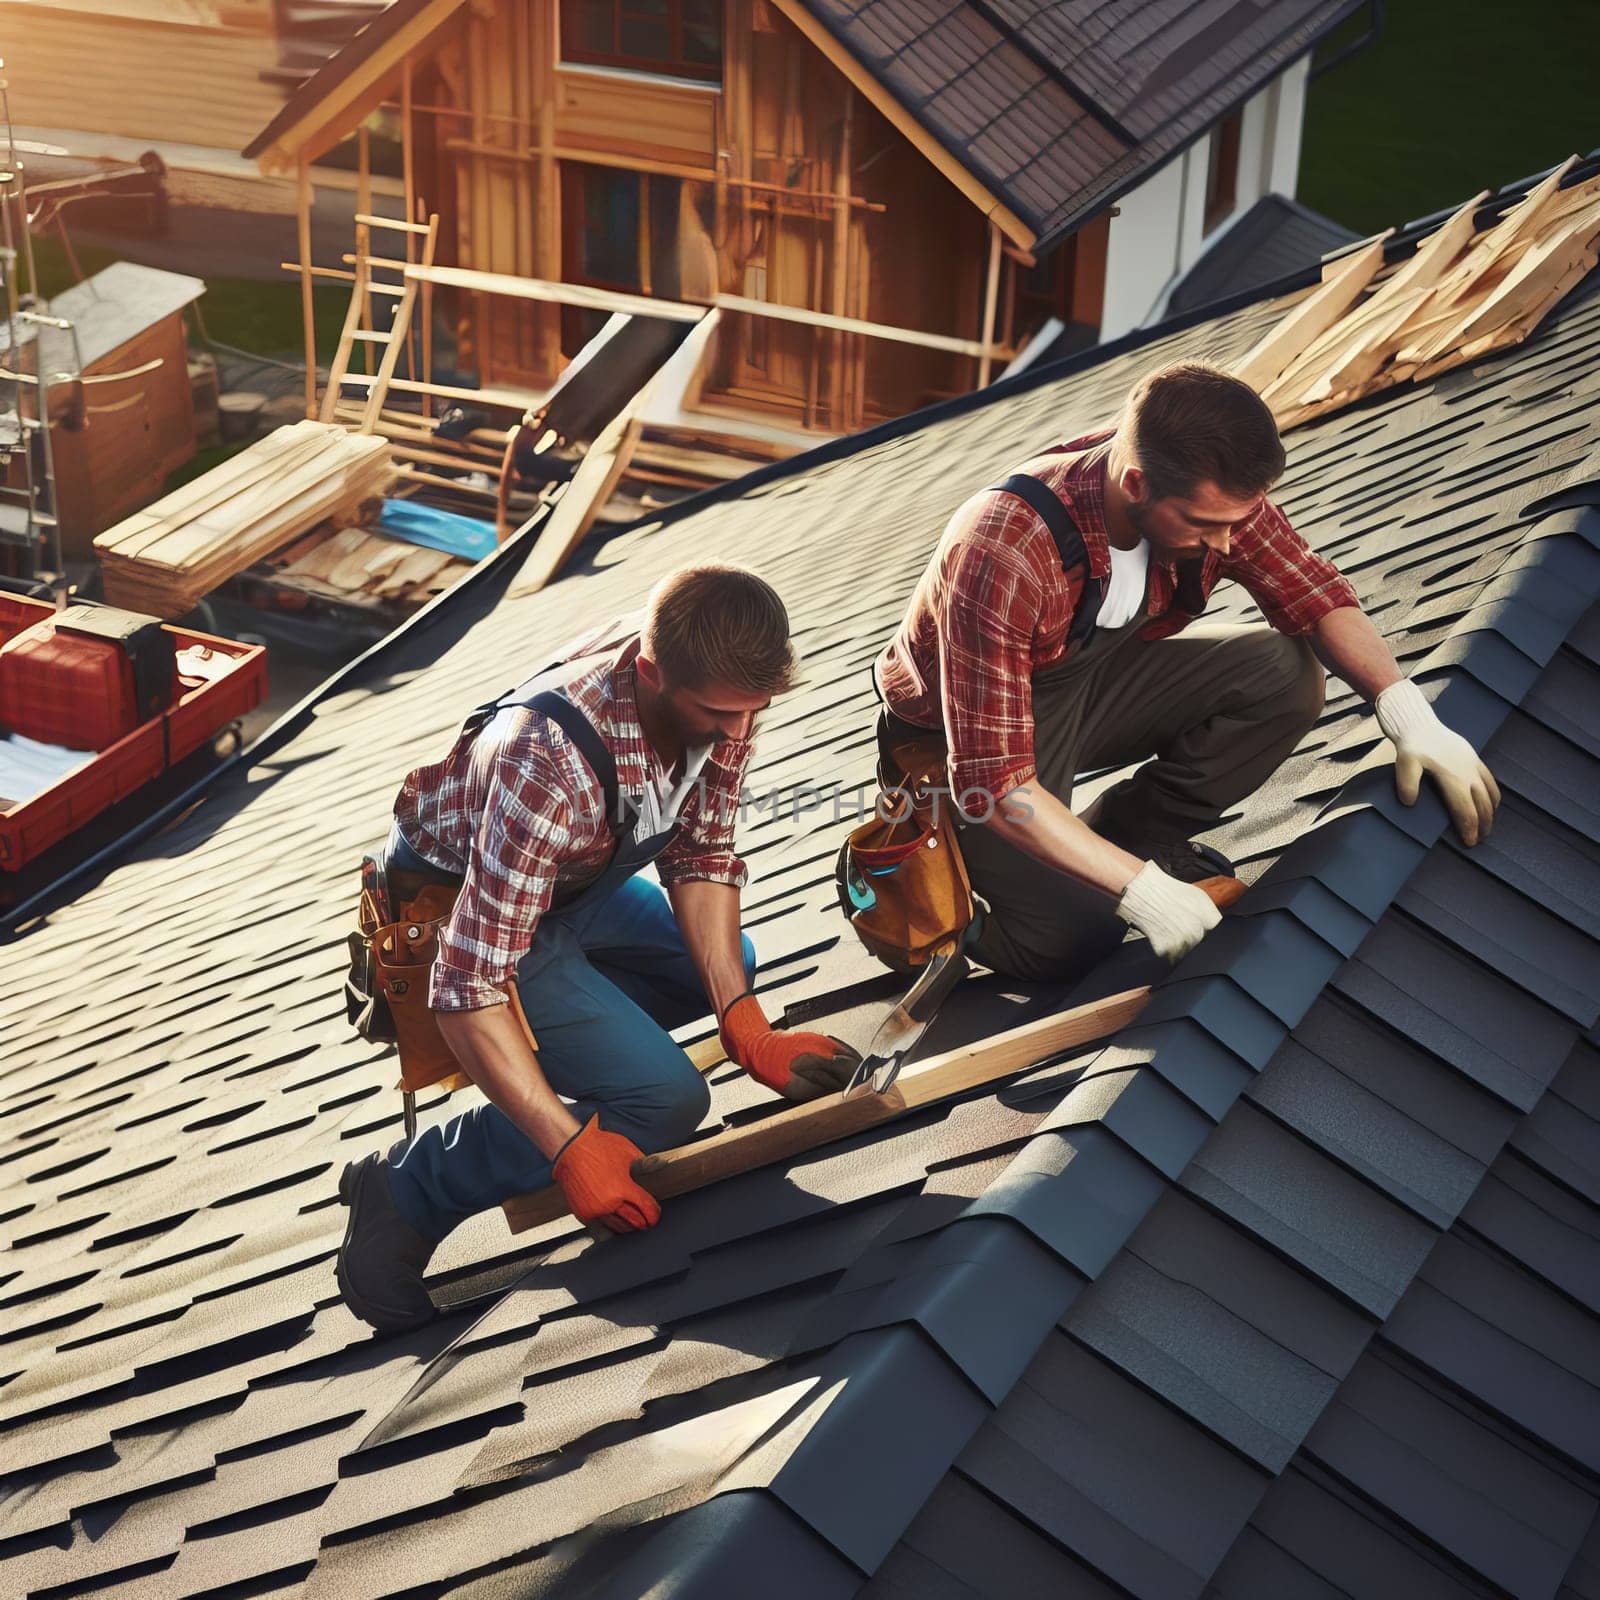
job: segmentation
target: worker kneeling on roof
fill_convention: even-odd
[[[340,1190],[351,1212],[337,1270],[347,1304],[384,1332],[414,1326],[434,1314],[421,1274],[437,1243],[462,1220],[512,1196],[559,1183],[578,1218],[625,1231],[653,1226],[659,1205],[629,1172],[641,1154],[684,1143],[706,1114],[705,1081],[666,1030],[715,1011],[728,1055],[776,1093],[799,1101],[842,1087],[858,1058],[827,1036],[774,1030],[752,992],[755,952],[740,930],[740,890],[747,874],[732,845],[756,716],[792,683],[796,668],[785,607],[770,585],[741,568],[705,565],[677,571],[656,586],[638,632],[615,625],[603,650],[593,635],[562,663],[473,714],[443,761],[411,771],[401,790],[383,863],[384,881],[414,894],[427,883],[460,888],[439,928],[429,976],[429,1024],[488,1102],[424,1132],[407,1147],[348,1166]],[[653,862],[660,885],[635,874]]]
[[[1184,956],[1219,919],[1207,880],[1232,877],[1222,855],[1194,840],[1268,780],[1321,714],[1324,664],[1374,705],[1379,726],[1395,746],[1398,796],[1412,804],[1424,771],[1436,782],[1461,841],[1470,846],[1488,833],[1500,793],[1468,741],[1442,724],[1417,686],[1406,679],[1345,578],[1301,539],[1267,493],[1286,467],[1273,414],[1248,385],[1207,365],[1184,362],[1151,373],[1133,388],[1113,428],[1053,446],[970,498],[953,515],[914,593],[900,630],[875,663],[882,754],[928,730],[943,731],[971,889],[988,906],[967,932],[967,949],[990,967],[1020,978],[1067,978],[1107,952],[1132,925],[1168,960]],[[1197,622],[1217,581],[1241,582],[1272,627]],[[1078,773],[1144,762],[1077,815],[1069,806]]]

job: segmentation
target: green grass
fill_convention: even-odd
[[[249,352],[293,360],[304,360],[300,286],[286,275],[283,283],[231,278],[208,278],[206,292],[199,304],[206,332],[214,340]],[[320,286],[314,289],[318,359],[323,365],[332,361],[349,298],[344,288]],[[55,296],[75,281],[60,239],[48,237],[34,240],[34,255],[41,289],[46,296]],[[74,243],[75,252],[86,276],[91,276],[119,258],[114,250]]]
[[[1600,4],[1595,0],[1523,0],[1513,7],[1486,0],[1389,0],[1385,28],[1377,42],[1310,84],[1298,195],[1304,203],[1365,234],[1415,219],[1600,145],[1600,117],[1595,110],[1593,81],[1600,54]],[[1366,25],[1366,11],[1342,27],[1331,46],[1358,34]]]

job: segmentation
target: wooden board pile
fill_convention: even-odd
[[[1489,195],[1482,192],[1421,243],[1414,255],[1380,280],[1387,234],[1327,264],[1321,283],[1250,351],[1234,371],[1263,395],[1283,431],[1404,381],[1421,381],[1522,341],[1600,259],[1600,176],[1563,188],[1573,157],[1488,228],[1475,229],[1476,212]]]
[[[188,612],[211,590],[322,522],[348,527],[379,502],[396,475],[383,438],[351,434],[337,425],[305,420],[275,431],[211,471],[101,534],[93,541],[102,566],[106,598],[113,604],[174,619]]]
[[[473,563],[450,554],[402,541],[365,527],[355,526],[332,532],[320,529],[275,555],[270,562],[273,580],[308,594],[367,609],[413,610],[453,585],[472,568]]]

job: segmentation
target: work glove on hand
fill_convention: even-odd
[[[721,1039],[728,1056],[760,1082],[791,1101],[805,1101],[844,1089],[861,1058],[850,1046],[830,1036],[817,1033],[773,1029],[753,993],[745,993],[729,1006],[721,1021]]]
[[[1189,952],[1220,919],[1220,910],[1204,889],[1171,876],[1153,862],[1147,862],[1126,887],[1116,907],[1116,914],[1147,937],[1154,952],[1168,961],[1177,961]]]
[[[597,1116],[591,1116],[587,1123],[560,1148],[553,1162],[553,1176],[565,1193],[575,1216],[583,1223],[599,1222],[620,1233],[653,1227],[661,1217],[657,1199],[633,1180],[630,1168],[644,1153],[626,1137],[601,1129]]]
[[[1460,841],[1470,847],[1489,835],[1501,795],[1495,779],[1466,739],[1444,725],[1415,683],[1402,679],[1379,694],[1373,707],[1380,727],[1396,749],[1395,782],[1398,798],[1408,807],[1416,802],[1423,771],[1434,779]]]

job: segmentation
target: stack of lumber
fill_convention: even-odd
[[[1573,157],[1491,225],[1478,230],[1475,218],[1488,193],[1478,195],[1422,242],[1414,255],[1384,276],[1384,235],[1327,264],[1323,280],[1235,366],[1235,373],[1261,392],[1284,431],[1402,382],[1420,381],[1519,343],[1596,263],[1600,250],[1600,176],[1563,188]]]
[[[365,527],[355,526],[336,531],[320,529],[275,555],[269,564],[274,581],[322,598],[367,609],[414,610],[461,579],[474,563],[446,553],[409,543]]]
[[[351,434],[337,425],[304,420],[274,432],[211,471],[105,532],[94,541],[103,571],[106,598],[117,605],[170,618],[186,614],[206,593],[322,522],[344,527],[362,519],[363,509],[380,500],[396,475],[383,438]]]

